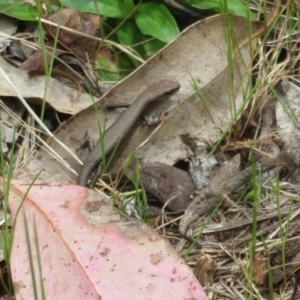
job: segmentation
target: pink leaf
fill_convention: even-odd
[[[145,225],[133,219],[125,219],[118,215],[105,195],[74,185],[55,185],[35,184],[30,190],[24,202],[25,211],[30,233],[30,241],[35,272],[36,283],[40,286],[40,279],[37,261],[37,253],[34,238],[34,220],[38,231],[39,250],[42,263],[42,277],[44,282],[47,299],[133,299],[208,299],[191,270],[168,243]],[[11,262],[13,280],[17,299],[34,299],[23,213],[22,209],[17,219]],[[15,218],[16,212],[29,185],[20,181],[14,181],[11,186],[10,207],[12,217]]]

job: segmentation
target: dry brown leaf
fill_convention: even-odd
[[[47,92],[46,99],[47,104],[60,112],[70,114],[74,114],[88,107],[93,103],[90,95],[83,93],[76,102],[75,100],[79,91],[75,89],[70,88],[56,79],[51,78]],[[46,81],[46,76],[37,76],[30,78],[26,71],[15,67],[6,62],[3,58],[0,57],[0,67],[15,86],[23,97],[29,101],[40,104],[41,105],[43,101]],[[10,96],[17,97],[16,93],[0,71],[0,96]]]
[[[300,105],[299,88],[292,83],[290,83],[287,79],[282,82],[281,86],[283,91],[281,96],[281,101],[276,101],[276,119],[278,127],[279,127],[278,132],[281,139],[283,140],[285,153],[287,154],[287,158],[291,159],[293,163],[299,166],[300,162],[299,145],[300,139],[299,129],[300,121]]]
[[[146,163],[141,165],[141,182],[146,191],[150,193],[172,210],[176,212],[182,211],[186,209],[191,202],[191,195],[195,192],[195,187],[189,173],[175,167],[160,163],[155,162],[153,163]]]
[[[200,283],[203,287],[207,286],[211,280],[211,274],[212,274],[215,262],[214,261],[211,257],[210,255],[204,254],[198,260],[194,270],[194,273],[196,277]]]
[[[94,36],[99,28],[99,15],[83,14],[71,9],[63,9],[51,16],[50,21],[73,30],[74,32],[67,31],[62,28],[60,28],[48,25],[47,27],[50,34],[54,39],[56,35],[57,30],[59,30],[58,38],[59,44],[55,50],[55,54],[53,54],[54,44],[53,38],[45,43],[45,51],[41,49],[37,50],[31,55],[21,64],[20,68],[29,71],[40,70],[44,69],[44,52],[46,52],[46,60],[49,64],[53,55],[54,55],[57,57],[66,52],[62,51],[60,46],[63,45],[67,49],[86,62],[87,57],[92,58],[95,54],[95,50],[97,49],[98,41],[89,37],[85,37],[76,33],[78,32],[92,36]]]
[[[18,129],[21,124],[20,119],[18,119],[22,117],[25,110],[24,106],[19,102],[13,102],[8,99],[3,99],[3,105],[0,106],[0,114],[1,122],[0,126],[2,147],[1,150],[4,154],[10,149],[6,144],[11,144],[18,139],[19,134]]]
[[[28,72],[33,71],[40,69],[44,69],[44,54],[42,50],[37,50],[31,55],[21,64],[19,68]],[[53,54],[52,50],[46,51],[48,50],[45,51],[46,55],[46,61],[50,63]],[[54,43],[53,45],[53,41],[47,41],[45,44],[46,49],[53,49]],[[63,53],[58,47],[55,51],[55,56],[59,56],[59,54]]]
[[[256,254],[254,259],[252,271],[253,272],[252,276],[255,283],[261,286],[267,287],[268,280],[268,276],[269,266],[268,259],[264,254],[260,253],[259,253],[257,254]]]
[[[52,22],[71,29],[75,31],[73,32],[67,31],[61,28],[59,30],[58,41],[64,46],[71,50],[77,56],[86,61],[87,55],[91,59],[94,55],[99,41],[77,34],[76,35],[76,31],[82,33],[92,36],[95,36],[100,26],[99,22],[100,20],[99,16],[97,15],[82,13],[80,13],[72,9],[63,9],[53,15],[48,19]],[[53,37],[56,37],[57,27],[52,26],[48,26],[48,30]]]
[[[12,18],[3,14],[1,14],[0,23],[0,29],[1,27],[0,33],[0,53],[4,52],[6,49],[11,43],[11,40],[6,36],[10,36],[16,33],[18,23],[16,19],[14,18]],[[1,33],[5,33],[4,37]]]

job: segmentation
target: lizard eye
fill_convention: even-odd
[[[173,92],[173,90],[169,90],[165,92],[165,95],[171,95]]]

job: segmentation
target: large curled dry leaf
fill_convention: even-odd
[[[83,139],[88,129],[89,136],[97,140],[99,139],[97,116],[109,126],[118,118],[119,111],[107,112],[105,108],[110,105],[126,102],[130,103],[147,87],[153,83],[165,79],[177,81],[182,85],[180,91],[168,101],[158,110],[163,111],[172,107],[163,125],[155,134],[146,145],[139,149],[137,156],[146,161],[157,161],[171,165],[188,155],[179,135],[187,133],[196,138],[209,140],[213,143],[220,137],[220,129],[224,129],[232,122],[232,117],[228,95],[229,72],[227,62],[227,47],[222,19],[218,16],[197,23],[185,30],[174,42],[170,44],[124,81],[112,89],[110,93],[101,98],[97,103],[98,114],[96,115],[94,105],[72,118],[55,136],[66,144],[74,154],[79,145],[74,139]],[[249,49],[244,42],[247,37],[247,23],[243,18],[233,17],[233,22],[236,39],[245,45],[233,58],[233,87],[234,101],[237,111],[243,100],[242,86],[243,78],[243,67],[249,65],[250,61]],[[31,178],[26,174],[35,174],[43,169],[40,178],[47,182],[65,182],[76,181],[75,173],[64,167],[44,151],[39,151],[39,154],[32,159],[22,177]],[[149,137],[153,129],[146,126],[138,126],[142,124],[137,122],[134,135],[124,143],[125,148],[121,156],[116,162],[114,169],[117,169],[133,150],[137,149],[144,140]],[[70,167],[78,171],[80,166],[69,153],[65,151],[52,139],[48,143],[65,161]],[[193,79],[197,82],[207,106],[203,104],[190,84]],[[83,161],[88,154],[88,150],[78,152],[80,157]]]
[[[34,299],[28,244],[30,244],[32,252],[31,256],[37,285],[40,289],[40,279],[38,269],[38,250],[42,264],[42,271],[47,299],[118,299],[207,299],[204,292],[190,269],[176,253],[169,243],[145,225],[134,219],[125,219],[115,212],[110,201],[99,193],[78,186],[66,185],[49,186],[42,183],[37,183],[31,187],[27,182],[14,181],[11,187],[10,210],[13,218],[17,217],[16,213],[26,192],[30,189],[17,220],[11,261],[12,265],[12,278],[17,299]],[[29,241],[25,238],[24,215],[29,225]],[[37,226],[38,244],[35,239],[33,226]]]

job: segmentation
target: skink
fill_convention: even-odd
[[[106,130],[104,134],[104,153],[102,153],[102,148],[99,140],[97,144],[85,161],[81,169],[78,177],[77,184],[81,186],[86,186],[89,178],[92,172],[102,160],[102,155],[106,155],[113,150],[116,145],[127,133],[149,103],[157,101],[163,101],[169,98],[177,92],[180,88],[180,84],[176,82],[168,80],[164,80],[152,85],[139,95],[129,107],[129,108],[122,113],[115,123]]]

